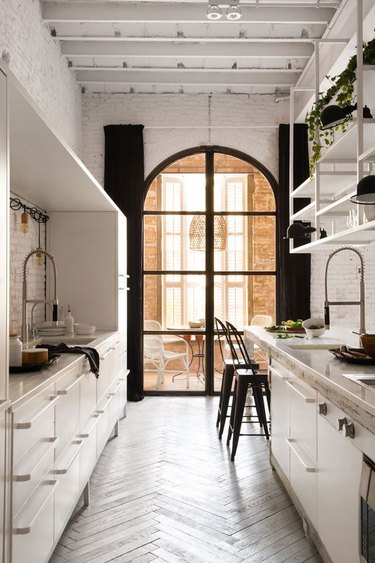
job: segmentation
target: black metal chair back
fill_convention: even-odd
[[[223,363],[225,364],[226,360],[225,359],[225,353],[223,337],[228,345],[229,345],[229,341],[228,336],[227,329],[225,325],[221,320],[216,317],[214,317],[215,329],[216,334],[220,352]]]
[[[252,370],[255,375],[254,365],[250,357],[243,340],[241,335],[234,325],[227,321],[226,323],[227,329],[228,344],[229,344],[233,361],[235,365],[244,369]]]

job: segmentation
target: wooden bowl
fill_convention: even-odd
[[[375,358],[375,334],[364,334],[360,336],[360,337],[362,345],[366,354],[372,357],[373,358]]]
[[[22,351],[22,365],[31,365],[43,363],[48,361],[48,349],[44,348],[31,348]]]

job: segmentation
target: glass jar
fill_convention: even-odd
[[[17,333],[10,333],[9,338],[9,365],[13,367],[20,366],[22,365],[22,344]]]

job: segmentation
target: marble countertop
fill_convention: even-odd
[[[338,359],[327,350],[309,349],[292,349],[287,345],[304,341],[294,338],[285,340],[275,339],[273,334],[267,332],[261,327],[248,326],[244,328],[246,338],[265,350],[271,356],[340,408],[355,420],[375,434],[375,388],[347,378],[344,375],[375,375],[375,365],[361,365],[347,363]],[[328,331],[322,338],[312,340],[330,339],[340,344],[345,344],[358,347],[358,336],[352,334],[349,329],[336,329]]]
[[[9,378],[9,397],[14,409],[20,404],[24,402],[55,382],[61,377],[78,362],[82,360],[82,355],[64,354],[49,366],[37,371],[18,373],[10,373]],[[104,344],[106,341],[117,333],[114,331],[103,331],[97,333],[91,337],[91,341],[83,345],[97,348]],[[83,343],[79,336],[66,338],[62,336],[44,339],[43,342],[51,344],[55,342],[58,344],[62,342],[73,345],[76,343]]]

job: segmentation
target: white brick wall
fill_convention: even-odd
[[[232,125],[233,129],[212,129],[210,134],[208,127],[209,120],[208,95],[83,95],[83,132],[84,160],[99,182],[103,184],[104,160],[104,139],[103,126],[109,124],[145,124],[144,140],[145,144],[145,172],[146,176],[164,159],[183,149],[204,144],[216,144],[238,149],[255,158],[267,167],[278,178],[278,129],[247,129],[235,128],[245,125],[275,125],[288,122],[288,103],[275,104],[269,96],[247,96],[215,95],[211,101],[211,124]],[[330,299],[358,299],[358,276],[356,272],[357,260],[348,253],[333,258],[330,268],[329,283]],[[311,304],[311,314],[321,316],[323,312],[324,290],[324,268],[329,252],[312,255]],[[369,246],[364,251],[367,306],[367,326],[375,328],[375,246]],[[358,307],[331,307],[332,325],[348,326],[356,330],[359,325]],[[179,129],[175,126],[202,125],[202,129]],[[169,126],[169,129],[157,129],[158,126]]]
[[[145,94],[141,95],[107,95],[99,94],[95,95],[85,94],[83,98],[83,160],[102,185],[104,174],[104,137],[103,126],[110,124],[142,124],[146,127],[144,132],[145,154],[145,172],[146,176],[163,160],[181,150],[201,145],[214,144],[229,147],[245,152],[259,161],[277,177],[278,171],[278,128],[250,129],[241,129],[242,126],[268,125],[274,126],[287,121],[286,104],[276,104],[271,96],[226,95],[213,95],[211,99],[211,108],[209,112],[209,95],[170,94],[160,95]],[[210,118],[213,125],[231,126],[231,128],[209,129]],[[202,127],[197,130],[194,126]]]
[[[359,294],[359,276],[358,272],[359,260],[353,252],[344,252],[332,258],[329,266],[328,279],[328,291],[329,299],[337,301],[358,300]],[[375,331],[375,244],[357,249],[363,254],[365,265],[366,316],[366,325],[367,331]],[[311,310],[312,316],[322,316],[324,301],[324,279],[325,267],[329,252],[323,253],[312,254],[311,304]],[[331,318],[331,326],[347,326],[357,331],[359,327],[359,306],[332,306],[330,310]]]
[[[39,0],[0,0],[0,56],[7,62],[10,69],[29,93],[58,134],[79,154],[81,146],[81,93],[73,74],[67,67],[66,60],[61,57],[60,48],[51,36],[48,27],[42,23],[40,5]]]
[[[20,332],[21,328],[22,310],[22,295],[23,261],[27,254],[38,247],[38,223],[29,216],[29,232],[25,234],[19,231],[22,210],[16,211],[10,210],[10,329],[15,330]],[[45,270],[44,266],[36,266],[32,257],[28,263],[28,297],[32,299],[44,299],[45,291]],[[38,305],[35,309],[35,321],[38,322],[44,320],[44,306]],[[41,245],[44,249],[45,231],[45,225],[41,223]],[[23,199],[18,198],[29,207],[33,207],[34,204]],[[10,194],[14,197],[19,197],[14,194]]]

